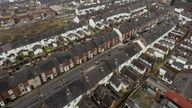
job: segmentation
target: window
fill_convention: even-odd
[[[10,90],[8,92],[9,95],[13,94],[13,92],[14,91]]]
[[[25,92],[25,89],[20,90],[23,92]]]
[[[18,85],[20,86],[18,87],[23,88],[24,87],[23,83]]]

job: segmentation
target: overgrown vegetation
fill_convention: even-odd
[[[40,22],[32,24],[29,24],[21,27],[13,28],[6,30],[4,30],[0,31],[0,42],[1,44],[9,42],[15,41],[22,38],[30,36],[38,36],[38,34],[48,31],[59,28],[61,28],[67,25],[68,23],[68,21],[67,21],[62,18],[58,18],[60,19],[48,20],[47,20]]]
[[[131,97],[131,99],[135,102],[142,108],[151,108],[151,107],[155,101],[154,100],[152,96],[151,96],[145,91],[140,88],[139,90],[134,93]]]

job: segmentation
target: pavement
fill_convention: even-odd
[[[32,91],[31,92],[24,95],[20,97],[12,102],[7,104],[4,108],[31,108],[35,107],[32,105],[39,104],[40,102],[40,95],[43,95],[43,98],[45,98],[53,94],[57,91],[61,89],[62,85],[68,83],[72,82],[77,79],[82,75],[80,71],[83,69],[84,70],[89,70],[89,69],[94,67],[98,64],[95,63],[98,62],[106,58],[107,55],[108,57],[108,53],[115,53],[119,51],[118,49],[123,47],[125,45],[120,43],[108,50],[98,55],[91,59],[87,62],[77,66],[74,68],[65,73],[64,73],[57,77],[51,80],[37,88]]]

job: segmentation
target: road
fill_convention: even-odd
[[[94,63],[97,61],[101,61],[102,60],[108,56],[108,52],[113,53],[120,51],[118,49],[123,47],[126,45],[119,43],[121,44],[119,44],[104,52],[96,56],[87,62],[80,65],[72,69],[67,72],[62,74],[54,79],[44,84],[38,88],[25,95],[6,105],[5,108],[7,107],[12,108],[32,108],[34,104],[39,103],[40,91],[44,97],[45,98],[50,95],[55,93],[56,91],[60,90],[64,82],[69,83],[77,79],[82,75],[80,71],[83,67],[84,70],[88,70],[91,67],[93,67],[98,64]]]

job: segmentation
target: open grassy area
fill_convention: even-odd
[[[0,42],[1,44],[4,43],[15,41],[21,38],[31,36],[39,36],[37,35],[43,32],[48,31],[59,28],[66,26],[68,23],[69,22],[63,19],[64,18],[60,18],[58,19],[50,20],[46,20],[41,22],[37,22],[33,24],[28,24],[21,27],[8,29],[9,30],[4,30],[0,31]]]
[[[141,89],[140,89],[137,91],[130,97],[131,99],[132,100],[136,103],[142,108],[151,108],[151,107],[155,101],[154,100],[152,96],[151,96],[145,91]]]

